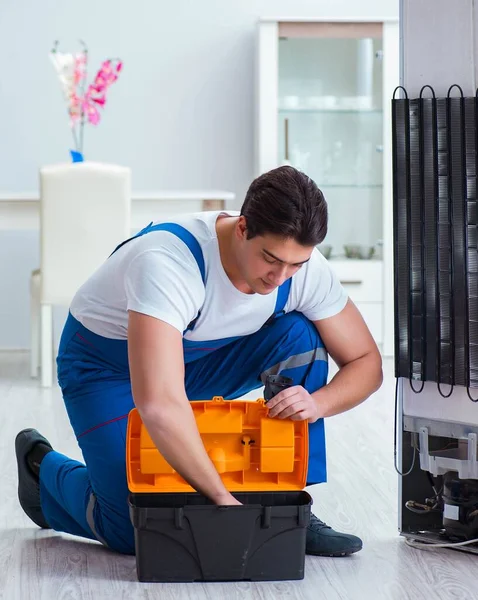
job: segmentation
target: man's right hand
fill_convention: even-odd
[[[213,500],[215,504],[221,506],[238,505],[242,505],[242,503],[236,499],[233,495],[228,492],[225,493],[227,494],[217,496]]]
[[[195,489],[206,496],[216,504],[231,505],[241,504],[226,489],[219,474],[207,453],[199,433],[193,411],[185,392],[184,381],[185,376],[182,337],[181,333],[175,328],[161,320],[129,310],[128,335],[128,349],[133,399],[145,426],[159,451],[170,465]]]

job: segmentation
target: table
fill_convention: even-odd
[[[160,219],[164,216],[181,213],[196,212],[203,210],[222,210],[226,208],[226,204],[235,200],[235,194],[229,191],[217,190],[161,190],[157,191],[132,191],[131,221],[132,229],[139,229],[152,220]],[[40,201],[39,192],[0,192],[0,230],[39,230],[40,224]]]

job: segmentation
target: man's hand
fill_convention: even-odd
[[[313,424],[320,416],[317,402],[302,386],[298,385],[286,389],[280,392],[267,403],[270,417],[277,417],[281,419],[289,418],[292,420],[306,420]]]
[[[216,496],[214,499],[214,503],[217,505],[221,506],[242,505],[242,503],[235,498],[231,493],[228,492],[223,495]]]

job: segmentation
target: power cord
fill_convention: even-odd
[[[428,550],[432,550],[436,548],[450,548],[464,546],[476,543],[478,543],[478,538],[461,542],[451,543],[453,542],[447,543],[419,542],[415,540],[411,540],[407,538],[405,540],[406,544],[417,549]]]

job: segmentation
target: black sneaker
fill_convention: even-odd
[[[18,470],[18,494],[20,505],[29,518],[38,526],[45,529],[50,529],[41,509],[39,476],[29,464],[29,454],[38,443],[44,446],[44,455],[53,449],[50,443],[36,429],[25,429],[17,434],[15,441],[15,448]]]
[[[311,555],[335,557],[350,555],[361,550],[363,545],[361,539],[353,535],[340,533],[335,531],[329,526],[312,514],[311,515],[310,523],[307,530],[306,543],[306,553]]]

